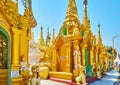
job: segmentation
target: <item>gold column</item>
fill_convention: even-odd
[[[28,61],[28,41],[26,29],[23,29],[21,34],[20,37],[20,57],[23,56],[25,56],[26,61]]]
[[[19,62],[20,61],[19,58],[19,39],[20,31],[15,28],[12,28],[13,33],[13,37],[12,50],[13,48],[12,53],[12,66],[16,66],[20,67]]]
[[[83,45],[82,50],[82,65],[86,66],[85,65],[85,47]]]
[[[67,59],[66,68],[66,72],[71,72],[71,60],[72,56],[71,55],[71,51],[72,43],[68,43],[66,44],[67,52]]]
[[[57,47],[53,46],[53,52],[52,65],[52,69],[53,71],[57,71],[57,53],[56,48]]]
[[[11,75],[12,81],[12,85],[17,85],[19,84],[17,83],[22,81],[22,78],[20,77],[19,70],[20,66],[19,53],[19,43],[20,45],[19,41],[20,37],[19,39],[21,31],[15,28],[12,28],[13,35],[12,42],[12,56],[11,60],[12,66]]]

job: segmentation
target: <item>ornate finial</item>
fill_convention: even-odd
[[[41,29],[41,32],[43,30],[42,25],[40,29]]]
[[[87,5],[87,0],[84,0],[83,4],[84,2],[84,5]]]
[[[53,31],[54,33],[54,29],[53,27]]]
[[[101,45],[102,45],[102,40],[100,30],[100,24],[98,24],[98,44]]]
[[[100,24],[98,24],[99,29],[100,28]]]
[[[55,39],[54,33],[54,29],[53,27],[52,36],[52,41],[56,40]]]
[[[47,28],[47,34],[49,37],[49,28]]]
[[[84,14],[83,23],[84,27],[88,28],[89,30],[90,28],[90,20],[88,19],[87,12],[87,0],[84,0],[83,4],[84,2]]]
[[[30,9],[32,7],[31,4],[32,4],[31,0],[28,0],[29,5]]]
[[[87,17],[87,0],[84,0],[83,4],[84,2],[84,16]]]
[[[53,27],[53,31],[52,35],[54,35],[54,29]]]
[[[40,29],[41,31],[40,32],[40,36],[38,42],[39,47],[40,46],[44,46],[45,45],[44,41],[43,32],[42,28],[43,29],[42,25]]]
[[[75,0],[69,0],[68,8],[67,13],[68,16],[69,14],[78,16],[77,8]]]
[[[46,45],[49,45],[50,43],[50,39],[51,39],[49,31],[49,28],[47,28],[47,34],[46,41]]]

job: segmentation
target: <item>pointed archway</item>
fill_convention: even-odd
[[[10,41],[10,37],[9,33],[5,30],[5,27],[4,29],[1,25],[0,28],[0,69],[3,70],[5,70],[3,71],[7,73],[6,77],[7,75],[6,80],[8,83],[6,84],[11,85],[11,58],[10,60],[11,56],[11,48]]]

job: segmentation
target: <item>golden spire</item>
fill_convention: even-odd
[[[33,15],[32,7],[32,3],[31,0],[22,0],[22,3],[24,7],[24,17],[27,17],[24,19],[28,19],[29,23],[28,21],[29,25],[29,29],[30,27],[33,28],[37,25],[37,23]]]
[[[100,32],[100,24],[98,24],[98,40],[97,44],[100,45],[102,45],[102,40]]]
[[[43,33],[43,29],[41,25],[41,27],[40,30],[41,28],[40,33],[40,37],[38,43],[39,46],[44,46],[45,45],[44,40]]]
[[[52,41],[54,41],[55,40],[54,29],[53,27],[52,36]]]
[[[67,11],[67,15],[72,15],[78,17],[78,14],[76,4],[75,0],[69,0],[69,3]]]
[[[30,9],[32,8],[31,4],[32,4],[31,0],[28,0],[29,5]]]
[[[78,13],[76,4],[75,0],[69,0],[68,8],[67,11],[66,15],[66,19],[70,19],[70,17],[76,17],[78,20],[79,16],[78,18]]]
[[[79,28],[80,24],[78,13],[76,4],[75,0],[69,0],[69,2],[66,14],[64,25],[65,28],[65,26],[70,28],[67,28],[67,34],[72,34],[74,29],[77,28]]]
[[[47,36],[49,36],[49,28],[47,28]]]
[[[49,28],[47,28],[47,34],[46,41],[46,45],[48,45],[50,41],[51,38],[50,37]]]
[[[84,17],[87,17],[87,0],[84,0],[83,4],[84,2]]]
[[[84,2],[84,13],[83,24],[82,22],[83,26],[87,29],[90,29],[90,20],[88,19],[87,12],[87,0],[84,0],[83,4]]]

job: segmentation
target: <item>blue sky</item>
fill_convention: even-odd
[[[98,23],[100,23],[101,27],[101,34],[102,40],[104,45],[108,45],[108,46],[112,45],[112,40],[113,36],[114,36],[120,33],[120,0],[88,0],[88,16],[91,22],[91,29],[93,33],[93,34],[97,36],[98,32]],[[67,9],[69,0],[32,0],[32,7],[35,18],[37,22],[37,26],[33,29],[35,38],[36,43],[37,42],[39,38],[40,31],[40,27],[43,26],[44,38],[46,38],[47,28],[49,28],[51,33],[53,28],[55,29],[55,35],[56,37],[58,33],[60,28],[62,25],[66,15],[66,11]],[[77,7],[78,11],[79,17],[80,22],[82,23],[83,17],[83,0],[76,0]],[[115,41],[114,46],[120,54],[120,36],[116,38],[115,37]],[[19,7],[22,8],[22,6]],[[20,12],[22,12],[21,9]]]

